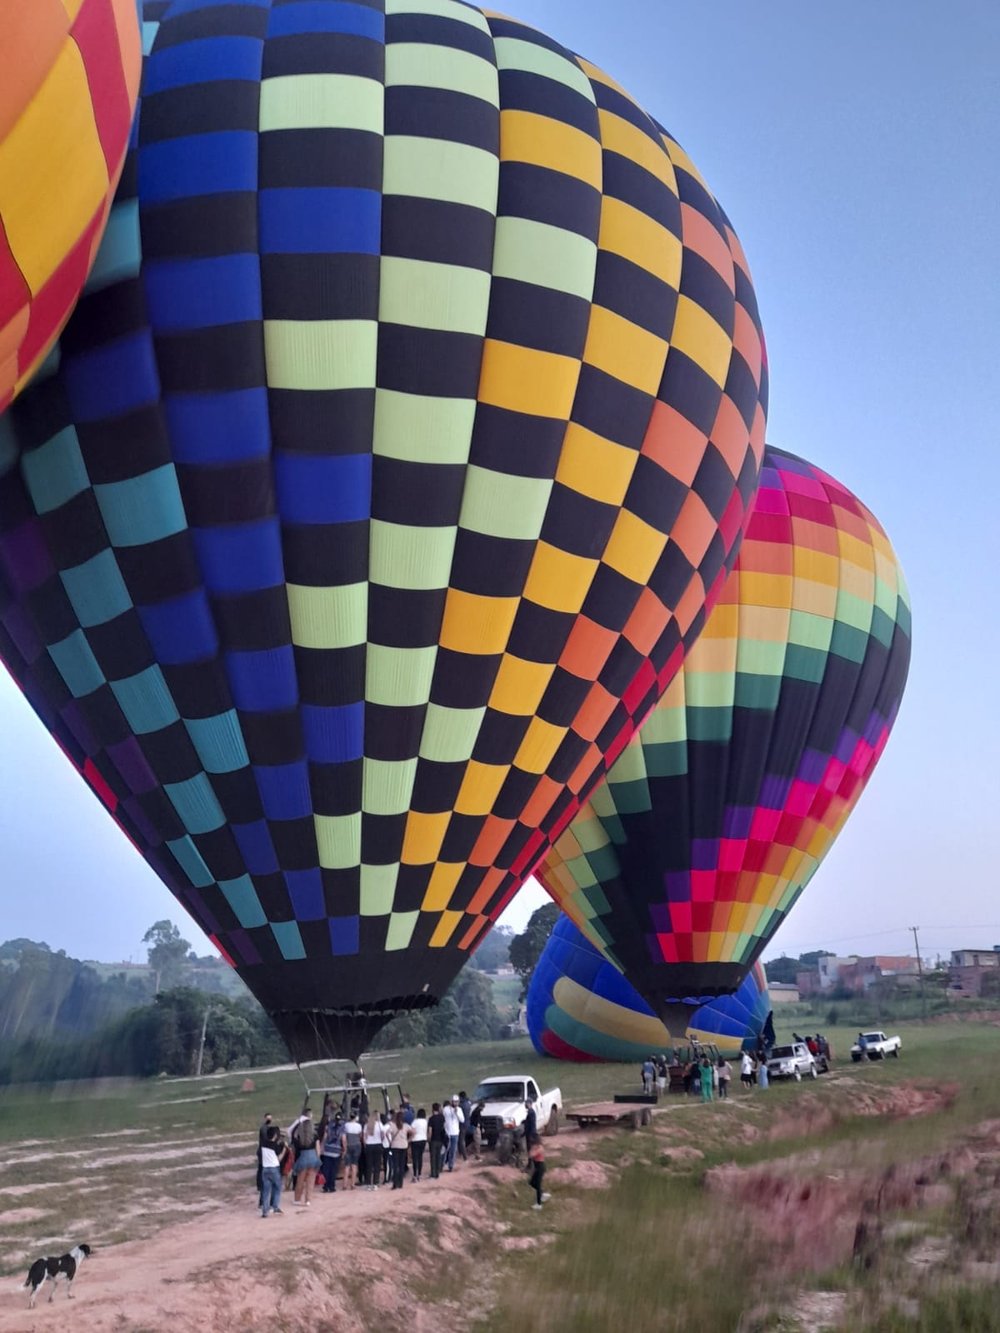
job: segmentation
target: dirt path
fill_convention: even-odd
[[[315,1195],[310,1207],[295,1207],[289,1193],[283,1196],[283,1215],[262,1220],[251,1203],[224,1206],[186,1222],[170,1222],[150,1238],[100,1249],[82,1266],[70,1301],[61,1285],[52,1304],[45,1286],[32,1312],[19,1280],[5,1279],[0,1304],[0,1333],[137,1333],[162,1329],[175,1333],[250,1333],[258,1329],[323,1333],[358,1328],[353,1304],[358,1282],[365,1285],[365,1297],[383,1313],[382,1330],[446,1333],[466,1325],[469,1317],[446,1302],[422,1309],[411,1296],[409,1284],[433,1271],[432,1265],[467,1246],[469,1223],[489,1226],[488,1197],[497,1178],[516,1182],[513,1171],[468,1164],[436,1181],[409,1182],[402,1192],[359,1190]],[[433,1214],[437,1236],[431,1249],[423,1223]],[[401,1231],[418,1243],[395,1244]]]

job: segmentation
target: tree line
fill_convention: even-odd
[[[288,1053],[266,1013],[227,964],[213,956],[198,958],[172,921],[158,921],[145,934],[149,967],[120,969],[81,961],[39,942],[19,938],[0,945],[0,1083],[117,1076],[191,1075],[201,1060],[202,1072],[286,1062]],[[434,1008],[399,1016],[377,1036],[375,1049],[492,1040],[504,1034],[512,1014],[498,1012],[487,972],[505,967],[517,938],[506,927],[493,931]]]

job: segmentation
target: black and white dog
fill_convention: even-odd
[[[53,1300],[58,1279],[62,1276],[66,1277],[68,1297],[72,1297],[71,1286],[80,1264],[91,1254],[91,1247],[86,1244],[79,1244],[70,1251],[60,1257],[40,1258],[34,1261],[30,1267],[24,1286],[31,1288],[28,1308],[33,1308],[37,1291],[49,1278],[53,1281],[53,1289],[48,1300]]]

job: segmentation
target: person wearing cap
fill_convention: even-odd
[[[448,1139],[448,1144],[446,1154],[446,1165],[449,1172],[453,1171],[459,1144],[459,1139],[464,1121],[464,1115],[461,1109],[459,1095],[455,1094],[444,1109],[445,1127]]]

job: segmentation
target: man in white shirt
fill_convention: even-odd
[[[446,1165],[449,1172],[453,1171],[459,1142],[459,1137],[464,1120],[464,1115],[459,1104],[459,1098],[457,1094],[452,1097],[450,1104],[446,1104],[443,1111],[448,1142],[446,1153]]]

